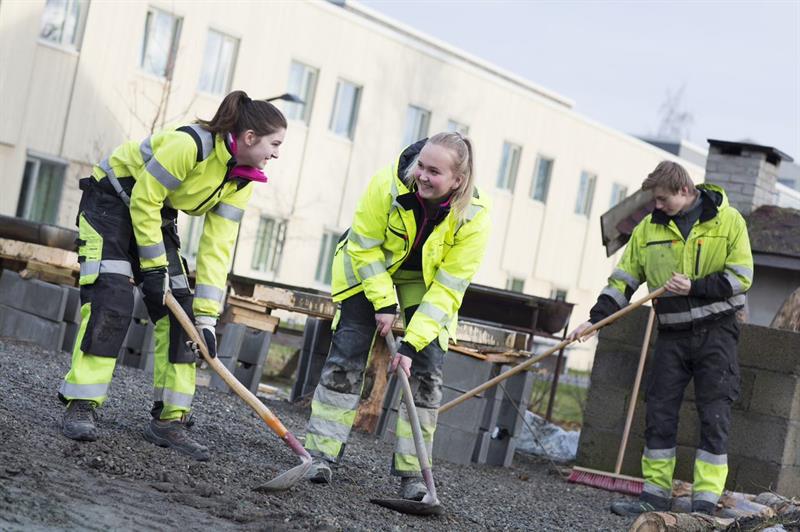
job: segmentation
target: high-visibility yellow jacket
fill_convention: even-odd
[[[417,234],[417,225],[411,204],[417,202],[413,191],[409,189],[400,177],[409,161],[408,149],[395,163],[379,171],[371,180],[366,191],[358,203],[351,227],[337,246],[332,267],[332,298],[338,302],[362,291],[377,310],[398,304],[391,276],[410,254]],[[459,221],[455,213],[451,211],[433,230],[422,247],[422,273],[427,291],[406,330],[404,341],[419,351],[439,336],[445,327],[454,338],[458,312],[466,289],[481,264],[487,244],[491,225],[488,199],[476,189],[463,221]]]
[[[625,305],[641,283],[646,281],[650,291],[663,286],[675,272],[685,274],[692,282],[690,294],[684,297],[669,293],[658,299],[655,308],[661,329],[687,329],[694,322],[710,321],[740,309],[745,303],[745,294],[753,281],[753,262],[746,224],[741,214],[729,204],[724,190],[716,185],[704,184],[698,186],[702,199],[702,213],[685,240],[673,219],[657,209],[641,221],[634,229],[623,255],[591,313],[591,321],[596,322]]]
[[[197,258],[197,274],[193,309],[196,315],[218,316],[224,295],[231,255],[242,216],[252,193],[252,189],[245,180],[229,179],[228,173],[235,163],[226,135],[216,135],[196,124],[162,130],[140,142],[129,141],[116,148],[109,157],[93,168],[93,176],[99,180],[108,177],[123,200],[128,202],[142,270],[167,266],[167,259],[161,228],[162,224],[161,209],[166,206],[183,211],[192,216],[205,216]],[[119,187],[117,178],[134,177],[135,183],[129,198]]]

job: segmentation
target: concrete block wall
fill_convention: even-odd
[[[728,453],[729,467],[727,488],[750,493],[770,489],[789,497],[800,495],[800,333],[746,324],[742,328],[738,351],[741,374],[741,393],[732,410],[732,422]],[[649,309],[638,309],[618,322],[602,330],[596,352],[576,463],[581,466],[613,472]],[[700,431],[694,398],[694,386],[691,382],[687,387],[681,409],[677,440],[678,457],[675,478],[692,481],[693,462]],[[641,477],[640,457],[644,448],[645,404],[643,399],[648,365],[637,402],[622,473]],[[648,364],[651,356],[655,333],[648,356]]]
[[[226,323],[219,334],[220,337],[218,351],[219,360],[225,365],[238,380],[254,394],[257,392],[260,381],[272,338],[271,332],[254,329],[238,323]],[[233,393],[226,383],[214,372],[211,377],[210,386],[215,388]]]
[[[4,270],[0,273],[0,335],[31,342],[51,350],[62,350],[68,324],[64,320],[68,302],[70,302],[70,291],[68,287],[49,283],[34,279],[22,279],[16,271]]]
[[[735,154],[725,153],[723,149],[712,143],[710,147],[706,165],[706,182],[713,183],[721,186],[726,190],[730,203],[745,215],[761,205],[771,205],[776,203],[777,197],[777,182],[778,166],[768,161],[767,156],[763,151],[748,149],[742,149],[741,153]]]

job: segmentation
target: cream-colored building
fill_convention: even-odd
[[[474,143],[478,185],[493,198],[493,234],[487,256],[475,282],[549,297],[559,295],[576,304],[573,323],[584,318],[616,261],[601,247],[599,215],[626,194],[637,189],[643,178],[660,160],[677,158],[643,141],[589,120],[574,111],[570,100],[349,1],[222,2],[71,0],[4,0],[0,5],[0,168],[5,192],[0,195],[0,212],[72,227],[80,198],[77,182],[102,155],[127,138],[142,138],[165,123],[210,117],[228,89],[240,88],[257,98],[292,92],[307,100],[304,105],[281,103],[291,119],[281,158],[267,166],[270,183],[258,186],[243,222],[234,267],[236,274],[325,289],[329,256],[336,238],[347,227],[356,202],[372,173],[395,158],[406,142],[445,129],[467,130]],[[185,250],[192,251],[200,223],[181,219]],[[570,356],[572,366],[588,367],[593,347],[584,345]],[[702,180],[703,168],[683,160],[695,180]]]

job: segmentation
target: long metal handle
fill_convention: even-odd
[[[423,477],[428,491],[428,495],[431,500],[438,501],[434,480],[431,472],[431,468],[415,404],[414,405],[413,395],[409,381],[402,367],[398,364],[396,374],[402,386],[403,399],[411,426],[417,457],[420,463]],[[393,335],[390,330],[385,338],[392,358],[397,355],[397,349]]]
[[[497,376],[452,400],[439,408],[439,414],[443,413],[472,397],[521,372],[555,352],[575,341],[567,339],[541,354],[530,359]],[[649,301],[662,295],[666,290],[663,286],[642,298],[632,303],[588,328],[581,336],[586,336],[613,322]]]

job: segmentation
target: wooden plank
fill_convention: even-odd
[[[502,346],[510,349],[523,350],[526,348],[530,335],[526,333],[504,329],[485,324],[478,324],[470,322],[459,321],[457,330],[456,337],[459,342],[466,342],[483,345]]]
[[[254,288],[253,299],[262,303],[271,308],[278,308],[306,314],[316,317],[332,318],[336,310],[336,305],[329,296],[306,293],[257,284]]]
[[[278,317],[257,312],[249,309],[233,306],[228,306],[223,316],[223,322],[230,322],[242,324],[256,329],[274,333],[278,326],[280,321]]]
[[[226,301],[227,304],[247,309],[265,314],[267,314],[268,307],[264,304],[249,298],[233,295],[229,295]]]
[[[382,337],[376,336],[371,355],[365,374],[365,380],[364,387],[354,423],[354,428],[360,431],[371,434],[375,432],[381,414],[388,377],[387,372],[389,365],[390,354],[385,341]]]
[[[37,244],[2,238],[0,238],[0,258],[5,258],[15,260],[29,261],[34,260],[40,263],[61,267],[74,271],[79,271],[80,269],[76,252],[41,245]]]
[[[67,268],[60,266],[55,266],[35,261],[28,261],[25,268],[20,272],[20,276],[24,279],[38,279],[50,283],[67,285],[72,286],[76,286],[76,272],[71,268]]]

